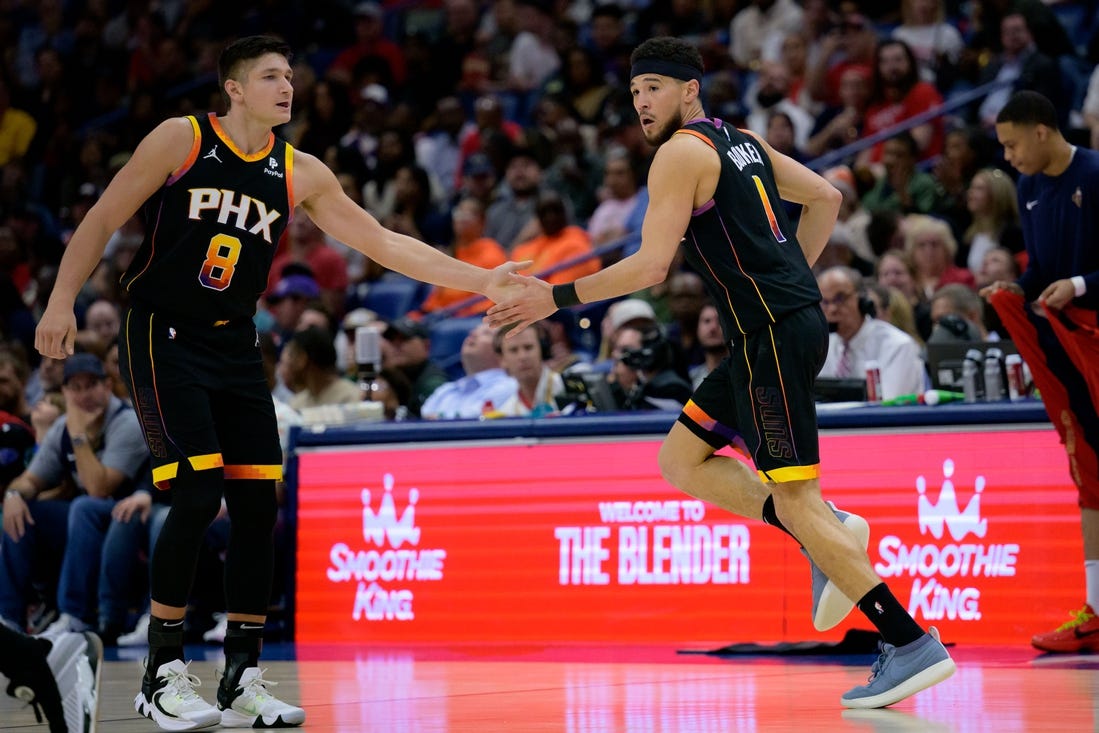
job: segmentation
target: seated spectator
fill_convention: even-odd
[[[863,133],[865,137],[880,132],[942,104],[942,97],[932,84],[919,80],[918,65],[910,47],[902,41],[891,39],[878,43],[871,96],[868,102]],[[933,158],[942,152],[944,132],[942,118],[937,118],[908,130],[915,144],[913,152],[915,161]],[[884,146],[880,142],[859,155],[858,168],[883,160]]]
[[[773,111],[768,116],[764,138],[776,151],[799,162],[805,162],[808,157],[804,151],[797,143],[795,137],[795,128],[791,115],[784,111]],[[794,217],[800,216],[801,207],[795,203],[783,201]]]
[[[887,211],[906,213],[932,213],[941,205],[943,197],[941,186],[933,176],[917,169],[918,151],[916,141],[910,133],[903,132],[885,141],[881,161],[885,172],[862,198],[862,206],[872,214]]]
[[[766,136],[771,116],[776,113],[786,113],[793,128],[792,146],[802,150],[807,144],[814,122],[813,117],[789,97],[790,83],[789,71],[781,62],[771,61],[762,64],[754,87],[749,88],[746,97],[749,110],[746,122],[749,129],[762,136]]]
[[[716,307],[712,303],[708,303],[703,306],[698,318],[697,339],[703,350],[705,361],[692,367],[689,372],[692,388],[696,390],[708,374],[722,362],[729,354],[729,345],[725,339]]]
[[[824,271],[817,279],[822,295],[822,308],[831,328],[827,358],[819,374],[821,377],[859,379],[865,378],[867,361],[876,361],[882,371],[882,399],[890,399],[901,395],[922,393],[925,387],[926,374],[919,344],[911,337],[885,320],[873,317],[872,306],[863,288],[861,275],[849,268],[837,267]]]
[[[57,584],[56,604],[61,613],[58,627],[81,632],[96,624],[96,601],[104,539],[116,500],[131,493],[135,481],[148,469],[149,456],[135,413],[112,394],[101,362],[93,354],[79,353],[66,359],[62,386],[67,412],[52,424],[27,469],[10,483],[3,502],[3,534],[0,543],[0,617],[17,628],[24,628],[36,571],[46,570],[51,577],[44,580]]]
[[[931,327],[928,300],[916,285],[916,270],[911,258],[902,250],[891,250],[884,253],[878,261],[876,268],[876,283],[896,291],[902,296],[912,311],[916,324],[916,332],[923,341],[930,335]]]
[[[126,404],[132,407],[132,401],[121,375],[119,364],[119,344],[117,338],[106,345],[103,361],[105,370],[109,380],[112,393]]]
[[[587,233],[580,227],[568,224],[566,207],[560,196],[552,192],[546,192],[539,196],[535,212],[543,234],[513,248],[510,259],[518,262],[529,260],[533,262],[532,266],[524,270],[523,274],[541,273],[553,266],[592,252],[591,243]],[[547,276],[543,279],[552,284],[568,283],[599,270],[600,264],[598,258],[591,258]]]
[[[382,403],[385,420],[404,421],[410,416],[408,406],[412,394],[412,386],[403,372],[396,369],[382,369],[373,383],[369,394],[366,399]]]
[[[484,236],[485,220],[484,204],[475,197],[465,197],[455,205],[451,212],[454,235],[451,254],[459,260],[490,269],[507,261],[507,256],[500,244],[488,237]],[[446,308],[473,297],[473,293],[438,286],[434,286],[418,309],[421,314],[431,313]],[[481,314],[490,307],[491,302],[483,298],[478,301],[457,310],[451,315],[463,317]]]
[[[362,392],[358,385],[342,378],[336,367],[336,352],[332,337],[329,332],[313,327],[294,333],[280,354],[278,370],[283,382],[295,393],[288,405],[296,411],[309,407],[354,403],[362,400]]]
[[[616,147],[608,151],[604,163],[603,185],[600,191],[601,203],[597,206],[588,222],[587,228],[593,246],[597,247],[609,243],[626,235],[627,231],[625,223],[627,217],[637,204],[639,187],[637,171],[632,158],[626,148]]]
[[[1056,61],[1040,51],[1031,32],[1027,19],[1021,11],[1008,12],[1000,22],[1001,51],[994,54],[982,71],[980,83],[984,84],[993,81],[1008,82],[1006,86],[992,90],[983,100],[978,110],[978,122],[987,130],[994,130],[997,116],[1013,93],[1023,90],[1040,91],[1050,99],[1058,110],[1064,109],[1068,101],[1059,67]]]
[[[965,264],[975,276],[980,270],[985,254],[995,248],[1004,247],[1013,252],[1023,252],[1024,247],[1019,220],[1018,205],[1015,184],[1008,175],[996,168],[987,168],[979,171],[974,175],[967,192],[967,207],[973,222],[965,232],[966,259]]]
[[[494,336],[494,348],[499,356],[501,366],[519,385],[512,397],[498,407],[497,412],[503,416],[527,416],[538,417],[557,412],[556,397],[566,391],[560,374],[552,370],[545,362],[550,355],[550,344],[541,322],[527,327],[505,340],[505,331],[499,330]]]
[[[278,348],[281,349],[297,328],[298,321],[310,302],[318,298],[321,293],[315,279],[310,275],[297,273],[282,276],[274,288],[267,296],[266,301],[274,321],[272,335]]]
[[[875,281],[864,280],[867,298],[872,302],[875,316],[892,324],[910,336],[922,347],[924,342],[916,327],[914,310],[903,294],[897,289],[882,285]]]
[[[118,306],[109,300],[99,299],[89,305],[84,316],[85,329],[77,334],[77,343],[83,346],[83,350],[104,354],[109,345],[117,340],[121,327],[121,314]]]
[[[503,185],[498,188],[497,196],[486,211],[485,236],[493,239],[507,250],[528,239],[536,232],[535,210],[543,178],[543,171],[532,150],[524,145],[513,148],[505,170]]]
[[[964,231],[972,221],[972,215],[968,208],[967,193],[973,179],[979,170],[992,165],[995,157],[989,148],[995,143],[984,131],[975,126],[950,130],[946,135],[943,153],[930,171],[942,188],[943,199],[939,208],[942,216],[948,220],[956,231]]]
[[[740,68],[755,68],[763,61],[772,60],[778,57],[782,40],[787,34],[797,31],[801,25],[803,12],[800,4],[792,0],[753,0],[736,13],[731,22],[729,32],[729,53]]]
[[[62,381],[64,360],[42,357],[37,368],[31,372],[24,390],[27,405],[36,405],[45,393],[59,391]],[[4,381],[0,376],[0,385]],[[0,388],[0,393],[4,392]]]
[[[0,347],[0,411],[6,412],[17,417],[24,422],[29,422],[30,410],[26,395],[26,385],[30,374],[27,362],[23,355],[15,352],[8,348]]]
[[[842,104],[839,94],[840,80],[851,68],[862,70],[868,78],[873,76],[878,38],[870,22],[861,14],[854,12],[845,12],[838,26],[833,28],[829,12],[825,10],[816,13],[818,28],[827,28],[816,47],[815,62],[809,65],[806,80],[807,87],[814,100],[832,107]]]
[[[410,415],[420,417],[423,404],[437,388],[448,381],[446,372],[428,359],[430,347],[429,331],[425,325],[409,318],[399,318],[389,323],[382,334],[383,368],[395,369],[403,373],[411,384],[411,395],[407,404]]]
[[[11,482],[23,472],[34,453],[36,448],[36,430],[33,426],[34,414],[38,409],[38,404],[32,410],[32,423],[28,424],[10,413],[0,412],[0,491],[6,490]],[[61,413],[48,399],[43,398],[43,411],[54,412],[54,420]],[[49,419],[48,414],[45,419]]]
[[[640,410],[682,410],[692,393],[691,385],[675,371],[672,346],[658,328],[651,328],[643,332],[633,327],[623,327],[616,332],[612,353],[614,364],[608,379],[618,409],[627,411]]]
[[[923,215],[910,215],[905,222],[905,250],[915,267],[915,282],[917,290],[928,300],[939,287],[952,283],[960,283],[975,290],[975,279],[972,272],[954,264],[957,251],[957,243],[949,226],[942,220]]]
[[[545,169],[543,188],[560,195],[564,202],[569,219],[581,222],[587,221],[598,203],[597,192],[603,180],[603,161],[599,155],[590,150],[576,120],[571,117],[566,117],[556,123],[554,130],[555,137],[553,141],[554,157]]]
[[[933,328],[929,343],[936,343],[946,341],[982,341],[999,340],[998,334],[990,334],[986,329],[984,323],[984,300],[972,289],[956,283],[942,286],[931,296],[930,311]]]
[[[868,68],[857,65],[846,69],[839,78],[839,103],[825,108],[816,118],[805,146],[806,153],[814,157],[842,148],[858,140],[861,135],[865,122],[865,114],[870,92],[870,72]]]
[[[1022,273],[1016,259],[1008,249],[1000,247],[996,247],[987,251],[982,259],[981,265],[976,274],[975,278],[978,289],[985,287],[997,281],[1013,282]]]
[[[600,325],[602,335],[598,357],[600,363],[607,362],[608,368],[615,358],[612,354],[617,333],[626,327],[646,331],[660,326],[653,305],[647,301],[636,297],[632,297],[613,302],[608,308]]]
[[[901,24],[893,30],[892,37],[908,44],[917,60],[922,80],[935,85],[942,90],[948,89],[965,44],[961,34],[957,28],[945,20],[944,0],[904,0],[901,4]]]
[[[519,385],[500,365],[500,356],[494,348],[494,339],[497,330],[485,323],[481,323],[469,332],[461,347],[461,360],[466,376],[439,386],[424,403],[421,413],[424,418],[439,419],[476,418],[495,414],[497,410],[515,396]]]
[[[870,213],[862,206],[853,173],[847,166],[840,166],[824,171],[823,176],[839,190],[843,197],[834,230],[843,232],[854,255],[868,263],[873,263],[876,258],[869,241],[868,230],[871,218]]]
[[[665,337],[672,344],[676,370],[686,376],[690,367],[701,363],[704,358],[704,352],[697,335],[699,319],[703,308],[709,301],[702,278],[693,271],[685,270],[671,274],[667,280],[666,300],[670,319],[666,324]]]

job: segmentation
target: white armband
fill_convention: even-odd
[[[1086,285],[1083,276],[1075,276],[1070,278],[1075,290],[1075,297],[1080,297],[1086,294]]]

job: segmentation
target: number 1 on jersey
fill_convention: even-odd
[[[773,235],[779,243],[785,243],[786,239],[779,226],[773,209],[762,181],[758,175],[753,175],[752,178],[754,182],[767,216]]]
[[[218,234],[211,239],[199,277],[199,281],[202,286],[218,291],[222,291],[229,287],[242,247],[240,240],[234,237],[223,234]]]

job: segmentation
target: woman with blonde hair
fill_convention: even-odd
[[[881,255],[876,266],[876,286],[887,290],[891,295],[888,306],[884,309],[889,313],[888,320],[917,339],[922,344],[931,332],[929,303],[916,284],[916,268],[911,258],[903,250],[889,250]],[[912,317],[911,329],[894,319],[894,310],[901,308],[902,299]]]
[[[969,269],[957,267],[954,262],[958,247],[957,242],[948,224],[940,219],[922,214],[912,214],[905,218],[905,250],[915,266],[917,288],[923,298],[928,300],[940,286],[952,283],[959,283],[975,289],[975,276]]]
[[[968,249],[966,260],[967,268],[976,275],[979,271],[985,254],[996,247],[1004,247],[1013,252],[1022,251],[1023,245],[1015,184],[1007,174],[997,168],[985,168],[975,174],[969,186],[966,197],[967,208],[972,216],[972,223],[964,233],[964,242]]]

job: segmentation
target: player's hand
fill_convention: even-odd
[[[75,315],[72,309],[56,307],[50,304],[46,309],[36,329],[35,338],[35,348],[43,356],[58,359],[64,359],[74,353],[74,346],[77,329]]]
[[[489,325],[497,328],[512,325],[506,337],[517,333],[533,323],[547,317],[557,310],[552,293],[552,286],[548,283],[533,277],[511,275],[512,281],[520,287],[517,293],[501,301],[488,310],[486,315]]]
[[[1011,281],[997,281],[980,289],[979,294],[982,297],[987,299],[994,293],[1000,290],[1006,290],[1016,295],[1023,296],[1022,288],[1016,283]]]
[[[513,278],[517,272],[531,267],[533,263],[530,259],[522,262],[506,262],[494,268],[491,273],[485,295],[496,304],[513,296],[521,289]]]
[[[1070,279],[1062,279],[1053,282],[1042,292],[1037,301],[1043,304],[1048,308],[1061,309],[1072,301],[1076,296],[1075,287]]]

